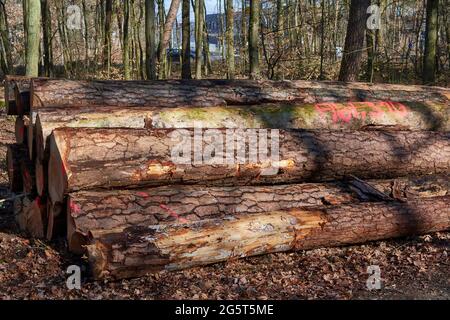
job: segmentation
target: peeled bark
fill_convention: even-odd
[[[21,193],[23,190],[23,184],[21,168],[21,162],[28,157],[26,147],[23,145],[16,144],[12,144],[7,146],[7,150],[6,161],[8,170],[9,186],[9,190],[14,193]]]
[[[63,127],[117,128],[121,127],[132,128],[190,128],[194,127],[223,128],[276,128],[299,129],[361,129],[367,126],[375,125],[380,126],[400,126],[414,130],[427,130],[450,131],[450,109],[443,104],[431,103],[359,102],[361,103],[344,103],[340,104],[332,103],[297,105],[269,104],[250,106],[245,106],[170,108],[132,108],[98,107],[43,108],[38,111],[35,127],[36,158],[40,160],[48,158],[47,140],[53,129]]]
[[[291,250],[303,250],[323,247],[353,244],[376,240],[447,230],[450,226],[450,196],[411,200],[405,203],[399,202],[359,203],[332,207],[302,208],[285,211],[232,216],[228,219],[210,219],[192,223],[161,226],[133,227],[101,231],[91,231],[91,244],[87,246],[89,259],[94,277],[98,279],[107,277],[118,278],[134,277],[161,270],[175,270],[224,261],[231,259]]]
[[[67,209],[68,232],[67,236],[69,248],[72,252],[80,254],[84,251],[83,246],[88,243],[88,234],[90,230],[101,230],[130,227],[140,225],[158,225],[191,222],[203,219],[213,219],[223,218],[228,215],[265,212],[323,205],[336,205],[378,199],[377,195],[350,181],[329,183],[270,186],[215,187],[179,186],[160,187],[148,189],[105,191],[80,191],[69,195]],[[450,181],[448,176],[428,176],[420,178],[369,181],[370,185],[387,197],[402,199],[414,197],[426,197],[450,195]]]
[[[224,137],[226,129],[212,129],[205,131],[203,142],[196,141],[192,152],[193,129],[110,129],[60,128],[54,130],[50,138],[49,181],[49,195],[53,202],[61,202],[65,193],[95,188],[130,187],[150,185],[185,184],[222,185],[251,185],[330,181],[352,174],[365,179],[388,178],[411,175],[450,173],[450,133],[397,131],[355,131],[351,132],[284,130],[245,130],[245,134],[238,134],[239,130],[228,130],[228,137]],[[220,138],[241,141],[228,158],[222,144],[214,150],[209,142]],[[264,142],[273,149],[279,146],[279,152],[260,152],[257,159],[255,154],[258,141],[261,147]],[[210,158],[205,162],[198,161],[202,156]],[[201,130],[196,128],[195,132],[200,139]],[[212,158],[213,150],[217,155]]]
[[[35,110],[44,107],[59,106],[92,106],[145,107],[177,107],[192,106],[197,107],[289,102],[290,103],[352,102],[361,101],[394,101],[398,102],[407,101],[424,102],[431,101],[444,103],[448,106],[450,95],[450,89],[437,87],[409,86],[378,84],[323,82],[299,81],[280,81],[218,80],[180,80],[158,81],[87,81],[32,79],[31,108]]]

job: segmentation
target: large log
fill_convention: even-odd
[[[190,128],[194,127],[215,128],[258,128],[313,129],[360,129],[370,125],[385,126],[402,126],[414,130],[427,130],[450,131],[450,107],[440,103],[392,102],[358,102],[350,103],[296,104],[298,105],[270,104],[250,106],[158,108],[147,107],[137,108],[128,108],[97,106],[83,107],[52,107],[39,109],[35,123],[36,147],[36,157],[41,160],[47,158],[44,151],[47,144],[47,139],[53,129],[60,127],[81,127],[104,128],[122,127],[133,128]]]
[[[94,277],[98,279],[106,277],[119,278],[133,277],[160,270],[174,270],[224,261],[231,259],[282,251],[311,249],[321,247],[353,244],[376,240],[447,230],[450,226],[450,196],[418,199],[405,202],[385,202],[348,204],[334,207],[302,208],[285,211],[276,211],[264,213],[236,215],[227,219],[210,219],[184,224],[158,225],[154,226],[121,228],[110,230],[91,230],[91,244],[87,246],[89,260]]]
[[[330,102],[365,101],[416,101],[420,102],[431,101],[448,103],[450,96],[450,89],[435,87],[362,84],[327,82],[295,81],[269,81],[233,80],[180,80],[158,81],[81,81],[67,80],[33,79],[31,93],[31,109],[36,110],[43,107],[56,106],[97,106],[102,105],[126,107],[152,107],[215,106],[285,102],[309,103]]]
[[[23,182],[21,168],[21,163],[28,158],[26,146],[17,144],[11,144],[7,146],[6,162],[8,171],[9,187],[10,191],[14,193],[21,193],[23,190]]]
[[[450,173],[450,132],[374,131],[332,131],[272,130],[269,135],[271,139],[268,143],[267,131],[258,130],[260,136],[256,138],[256,130],[247,130],[250,139],[238,144],[231,143],[233,130],[217,129],[204,131],[204,138],[195,139],[192,149],[193,132],[202,133],[200,129],[108,129],[60,128],[54,130],[50,138],[49,181],[49,195],[53,202],[61,202],[66,193],[86,189],[153,185],[180,184],[229,185],[285,184],[296,182],[316,182],[333,180],[351,174],[367,179],[390,178],[411,175]],[[220,137],[237,150],[224,148],[222,144],[213,152],[210,142],[215,139],[220,142]],[[265,154],[264,144],[272,146],[270,154]],[[232,150],[227,158],[227,149]]]
[[[69,248],[72,252],[80,254],[84,252],[83,246],[87,244],[89,230],[124,228],[139,225],[157,225],[196,221],[208,218],[222,218],[228,215],[284,210],[301,207],[307,207],[323,205],[334,205],[379,199],[375,195],[351,180],[347,182],[317,183],[270,186],[211,187],[189,186],[166,186],[147,189],[127,190],[92,191],[82,191],[70,194],[67,203],[67,237]],[[450,195],[450,181],[449,176],[427,176],[419,178],[402,178],[391,180],[380,180],[370,181],[369,185],[383,193],[387,197],[401,199]]]

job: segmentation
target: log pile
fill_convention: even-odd
[[[8,114],[16,116],[16,144],[8,146],[7,161],[11,192],[15,194],[14,209],[18,226],[32,237],[45,238],[65,237],[70,251],[88,257],[94,278],[118,278],[133,277],[160,270],[173,270],[266,253],[359,243],[375,240],[446,230],[450,228],[450,93],[449,88],[335,82],[218,80],[184,81],[84,81],[8,76],[4,85]]]

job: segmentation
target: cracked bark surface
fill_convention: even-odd
[[[323,205],[335,205],[373,200],[373,195],[357,188],[346,182],[333,182],[333,183],[266,186],[215,187],[189,186],[170,186],[133,190],[87,191],[72,193],[68,196],[67,209],[68,232],[67,236],[70,251],[77,253],[83,253],[83,245],[87,244],[87,237],[90,230],[122,228],[140,225],[160,225],[176,223],[198,221],[202,219],[216,219],[223,218],[228,215],[257,213]],[[418,178],[402,178],[391,180],[381,180],[369,181],[370,185],[388,196],[401,199],[450,195],[450,181],[449,176],[425,176]]]
[[[98,279],[107,277],[122,278],[134,277],[161,270],[175,270],[255,255],[292,250],[302,250],[328,246],[338,246],[445,230],[450,227],[450,217],[449,196],[431,198],[411,199],[406,202],[386,202],[347,204],[341,206],[308,208],[243,215],[235,215],[227,219],[211,219],[185,224],[175,224],[159,226],[134,227],[91,231],[91,242],[87,247],[89,260],[94,277]]]
[[[450,90],[446,88],[434,87],[355,83],[297,81],[275,81],[263,80],[259,81],[243,80],[177,80],[155,81],[84,81],[41,79],[32,79],[31,109],[36,110],[41,107],[58,106],[91,106],[100,105],[129,107],[138,106],[174,107],[193,106],[216,106],[250,104],[273,102],[294,102],[307,103],[361,101],[373,100],[384,101],[414,101],[421,102],[430,101],[447,103],[450,98]]]
[[[243,163],[242,159],[235,159],[232,164],[192,164],[193,154],[198,158],[199,153],[191,153],[196,147],[184,151],[189,163],[180,165],[181,159],[172,159],[172,153],[178,155],[182,148],[189,148],[194,130],[188,129],[177,131],[170,129],[112,129],[60,128],[53,131],[50,140],[49,179],[49,195],[53,202],[61,202],[66,193],[81,190],[100,188],[117,188],[174,184],[241,185],[285,184],[299,182],[317,182],[334,180],[352,174],[363,179],[375,179],[392,178],[411,175],[436,174],[450,173],[450,132],[378,131],[329,131],[279,130],[279,159],[270,158],[270,154],[266,154],[267,158]],[[249,160],[249,153],[256,152],[255,143],[247,143],[239,149],[246,152],[246,160]],[[208,130],[209,138],[225,133],[225,129]],[[226,157],[217,151],[215,161],[225,163]],[[206,137],[203,141],[203,147],[207,146]],[[197,149],[202,148],[201,143],[197,143]],[[243,164],[235,164],[238,160]]]
[[[357,103],[291,105],[281,104],[268,104],[248,106],[157,108],[148,107],[134,108],[109,107],[101,106],[73,107],[68,108],[52,107],[39,109],[35,122],[36,148],[36,157],[41,160],[46,159],[48,155],[47,140],[53,129],[60,127],[123,128],[191,128],[195,127],[214,128],[258,128],[313,129],[347,129],[358,130],[370,125],[383,126],[401,126],[416,130],[450,131],[450,108],[444,104],[408,102],[402,103],[388,102],[355,102]]]

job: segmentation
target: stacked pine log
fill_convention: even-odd
[[[7,160],[11,191],[17,194],[14,205],[17,222],[21,228],[32,236],[50,239],[64,235],[72,252],[87,255],[95,278],[111,277],[115,278],[132,277],[163,269],[172,270],[265,253],[341,245],[446,230],[450,227],[450,92],[449,88],[335,82],[218,80],[182,81],[80,81],[16,77],[6,78],[5,93],[8,114],[16,116],[16,144],[9,146]],[[265,133],[276,129],[279,154],[277,161],[228,161],[222,153],[215,164],[173,162],[173,151],[181,142],[173,140],[173,133],[180,128],[189,140],[199,128],[216,129],[215,134],[226,134],[228,129],[256,130]],[[278,169],[274,174],[266,175],[265,170],[273,165]],[[257,152],[257,145],[247,145],[245,152]],[[203,138],[199,150],[204,150],[208,144]]]

